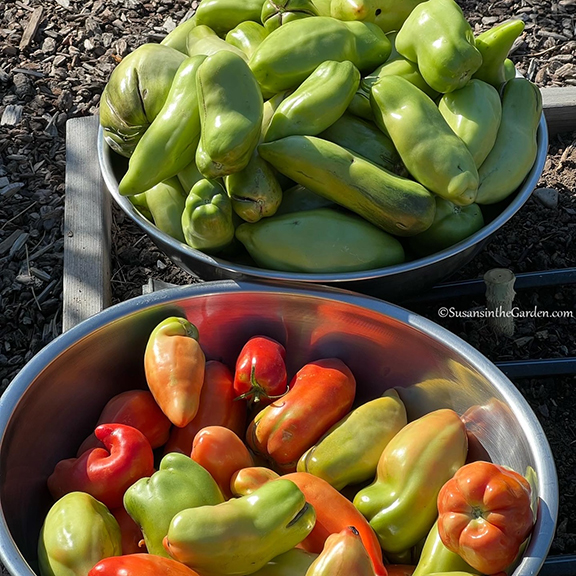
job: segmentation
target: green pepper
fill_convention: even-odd
[[[59,499],[48,512],[41,530],[38,546],[38,559],[41,576],[85,576],[97,562],[105,558],[122,554],[121,532],[117,521],[104,504],[84,492],[71,492]]]
[[[103,128],[105,141],[116,152],[126,157],[130,157],[144,133],[162,109],[169,93],[173,79],[186,56],[170,47],[156,44],[144,44],[125,57],[112,73],[100,99],[100,123]]]
[[[299,544],[313,530],[316,514],[296,484],[288,480],[279,479],[267,483],[251,494],[217,505],[185,510],[175,515],[171,523],[164,545],[172,557],[206,576],[219,576],[252,574],[266,565],[269,561]]]
[[[263,567],[251,576],[306,576],[307,571],[318,555],[299,548],[294,548],[274,558]]]
[[[525,25],[522,20],[511,20],[500,24],[476,37],[475,42],[476,47],[482,55],[483,60],[482,64],[473,76],[490,84],[499,89],[501,85],[509,79],[511,61],[506,62],[508,54],[514,42],[524,29]]]
[[[284,191],[281,203],[276,213],[277,216],[320,208],[331,207],[335,207],[334,203],[328,199],[315,193],[300,185],[296,185]]]
[[[194,160],[176,175],[178,178],[186,196],[187,196],[194,185],[199,181],[204,179],[204,176],[200,172],[197,167]]]
[[[318,66],[314,72],[291,94],[283,100],[274,114],[265,135],[264,141],[268,142],[297,134],[314,136],[329,128],[346,110],[358,88],[360,80],[360,74],[351,62],[344,62],[326,61]]]
[[[361,84],[348,107],[347,111],[354,116],[361,118],[370,122],[374,122],[374,116],[371,108],[370,99],[370,92],[365,90]]]
[[[478,187],[478,174],[473,157],[462,140],[455,135],[440,113],[433,101],[420,90],[408,81],[398,76],[388,76],[380,79],[373,87],[371,102],[377,125],[388,132],[404,164],[412,176],[428,189],[460,205],[470,204],[474,201]]]
[[[193,161],[200,136],[200,124],[199,107],[195,80],[199,68],[206,56],[196,56],[185,60],[179,68],[175,76],[164,106],[138,143],[130,159],[128,170],[121,180],[118,188],[121,195],[132,195],[141,193],[174,176]]]
[[[312,16],[320,16],[312,0],[266,0],[262,8],[261,19],[266,29],[270,32],[291,21]]]
[[[218,34],[223,36],[242,22],[250,20],[259,23],[264,0],[203,0],[198,7],[196,13],[196,17],[198,24],[206,25],[211,28]]]
[[[476,200],[477,204],[493,204],[506,198],[520,186],[534,164],[537,154],[537,132],[542,112],[542,99],[540,91],[537,86],[523,78],[515,78],[506,83],[502,99],[502,118],[494,146],[479,170],[480,184]]]
[[[162,458],[158,471],[148,478],[142,478],[130,487],[124,495],[124,506],[129,514],[141,529],[149,553],[169,557],[161,542],[168,532],[168,528],[174,515],[185,509],[222,503],[224,499],[216,483],[207,471],[188,456],[178,453],[170,453]]]
[[[196,183],[192,188],[186,200],[185,207],[182,217],[182,227],[186,243],[192,247],[204,251],[216,251],[228,245],[234,239],[234,226],[232,216],[232,208],[231,201],[222,185],[218,181],[204,179]]]
[[[196,82],[200,104],[201,139],[196,156],[196,164],[201,173],[208,178],[215,178],[240,171],[246,167],[251,158],[260,138],[263,115],[263,99],[258,85],[249,67],[243,59],[229,52],[222,51],[207,58],[200,67],[196,78]]]
[[[195,56],[200,55],[209,56],[217,53],[221,51],[229,51],[239,56],[247,62],[248,58],[242,50],[221,38],[210,28],[204,25],[197,25],[189,34],[187,38],[187,51],[189,56]]]
[[[396,38],[396,47],[399,53],[409,60],[417,63],[420,73],[429,86],[438,92],[445,93],[463,87],[482,64],[482,57],[475,45],[473,33],[460,8],[454,0],[428,0],[415,7],[404,23]]]
[[[246,54],[247,58],[251,57],[256,49],[267,36],[268,32],[262,25],[252,21],[247,21],[241,23],[233,29],[228,32],[226,36],[226,42],[241,50]]]
[[[404,252],[399,241],[387,233],[354,214],[344,213],[327,207],[296,213],[291,213],[262,220],[255,224],[241,224],[236,231],[236,236],[244,245],[256,263],[263,268],[293,272],[316,273],[335,273],[374,269],[404,262]]]
[[[387,59],[391,49],[390,43],[383,32],[375,24],[360,22],[342,22],[329,17],[303,18],[287,23],[270,34],[257,49],[250,60],[249,64],[264,93],[270,95],[299,86],[323,61],[330,60],[341,62],[349,60],[362,72],[373,70]]]
[[[319,16],[331,16],[331,9],[330,11],[331,0],[313,0],[313,3],[318,12]]]
[[[407,244],[414,253],[419,256],[424,256],[438,252],[462,241],[478,231],[484,226],[484,220],[480,207],[476,204],[471,204],[467,206],[458,206],[448,200],[436,196],[436,211],[434,221],[430,227],[425,231],[408,239]]]
[[[153,220],[152,214],[150,212],[146,199],[146,192],[128,197],[130,201],[145,218],[152,222]]]
[[[188,54],[187,45],[187,39],[189,34],[197,25],[196,17],[194,15],[193,17],[180,24],[162,40],[161,44],[172,48],[186,55]]]
[[[506,82],[516,77],[517,75],[515,66],[511,59],[506,58],[504,62],[504,70],[505,80]]]
[[[461,138],[474,158],[475,164],[479,168],[486,158],[494,145],[501,119],[502,111],[500,96],[494,87],[477,79],[473,79],[463,88],[444,95],[439,102],[438,109],[455,134]]]
[[[155,225],[160,230],[181,242],[185,242],[182,226],[181,222],[186,200],[186,195],[178,179],[174,177],[158,184],[146,192],[146,200]]]

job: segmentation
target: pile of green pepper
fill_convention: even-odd
[[[455,0],[203,0],[193,18],[181,24],[158,45],[144,44],[117,66],[102,96],[100,115],[106,141],[115,151],[129,158],[129,166],[119,185],[120,194],[130,197],[139,211],[165,233],[197,250],[269,269],[305,273],[338,273],[380,268],[441,251],[469,237],[485,225],[481,206],[501,203],[520,186],[536,159],[536,135],[542,108],[540,92],[530,81],[518,77],[507,53],[525,26],[521,20],[505,22],[476,37]]]

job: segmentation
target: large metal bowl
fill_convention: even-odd
[[[493,219],[487,218],[486,226],[465,240],[431,256],[388,267],[358,272],[323,274],[310,274],[275,271],[225,260],[207,255],[182,243],[156,228],[136,210],[128,198],[119,195],[118,184],[127,168],[127,160],[116,154],[105,142],[101,127],[98,142],[98,156],[105,183],[112,196],[125,213],[145,231],[162,252],[168,255],[175,264],[205,280],[234,279],[263,279],[287,282],[311,282],[336,286],[369,294],[391,301],[397,302],[424,291],[456,272],[478,254],[490,237],[510,219],[526,202],[536,186],[544,168],[548,147],[548,135],[546,122],[542,114],[538,130],[538,153],[534,166],[516,193],[500,204],[489,208],[493,215]]]
[[[537,497],[538,518],[529,544],[513,576],[535,576],[541,567],[552,542],[557,517],[558,489],[555,467],[548,442],[532,410],[510,381],[488,360],[457,337],[432,322],[394,305],[346,291],[301,284],[242,283],[223,281],[167,290],[139,297],[105,310],[59,337],[34,357],[13,381],[0,400],[0,558],[13,576],[32,576],[37,563],[36,547],[40,526],[51,502],[45,483],[58,460],[75,455],[79,443],[92,431],[101,409],[113,395],[132,388],[144,387],[143,354],[150,331],[159,321],[173,314],[185,315],[199,327],[201,345],[208,359],[219,359],[231,366],[247,338],[263,333],[284,343],[291,375],[305,363],[318,358],[337,356],[347,363],[357,378],[359,403],[381,395],[384,390],[397,385],[412,419],[437,408],[449,407],[466,416],[467,426],[477,439],[472,444],[475,453],[486,453],[495,461],[530,477]]]

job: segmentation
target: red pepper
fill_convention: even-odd
[[[106,404],[98,420],[97,425],[105,423],[119,423],[134,427],[144,434],[153,449],[160,447],[166,443],[169,436],[171,424],[158,405],[149,391],[141,390],[132,390],[117,395]],[[92,433],[82,444],[78,450],[77,456],[92,448],[104,446]]]
[[[239,399],[246,399],[254,403],[262,401],[268,403],[272,399],[278,398],[288,392],[287,381],[287,374],[285,362],[285,348],[278,342],[265,336],[254,336],[243,347],[237,359],[234,381],[234,389]]]
[[[150,554],[133,554],[131,555],[118,556],[106,558],[97,563],[89,572],[87,576],[199,576],[197,573],[181,563],[172,559]]]
[[[104,443],[105,448],[95,448],[86,452],[79,457],[60,461],[52,474],[48,479],[48,487],[53,497],[57,499],[70,492],[79,491],[88,493],[111,509],[122,506],[124,492],[138,479],[152,475],[154,471],[154,456],[149,442],[141,432],[132,427],[114,423],[99,425],[95,431],[96,438]]]
[[[182,428],[174,427],[165,448],[164,453],[177,452],[190,455],[194,438],[199,431],[208,426],[223,426],[232,430],[239,436],[243,437],[245,429],[246,415],[246,403],[240,400],[234,401],[235,394],[233,386],[233,377],[231,371],[223,364],[217,361],[207,361],[205,367],[204,380],[201,392],[198,411],[193,420],[186,426]]]
[[[122,555],[142,553],[146,552],[146,547],[143,538],[142,532],[140,528],[136,523],[129,515],[123,506],[110,510],[119,524],[122,538]]]

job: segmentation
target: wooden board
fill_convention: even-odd
[[[544,112],[550,135],[552,136],[560,132],[570,132],[576,130],[576,86],[568,87],[550,87],[541,89]]]
[[[97,143],[98,117],[73,118],[67,122],[66,161],[66,196],[64,222],[64,267],[63,290],[63,332],[84,320],[110,305],[111,297],[110,272],[111,224],[110,196],[105,188],[97,159]]]

